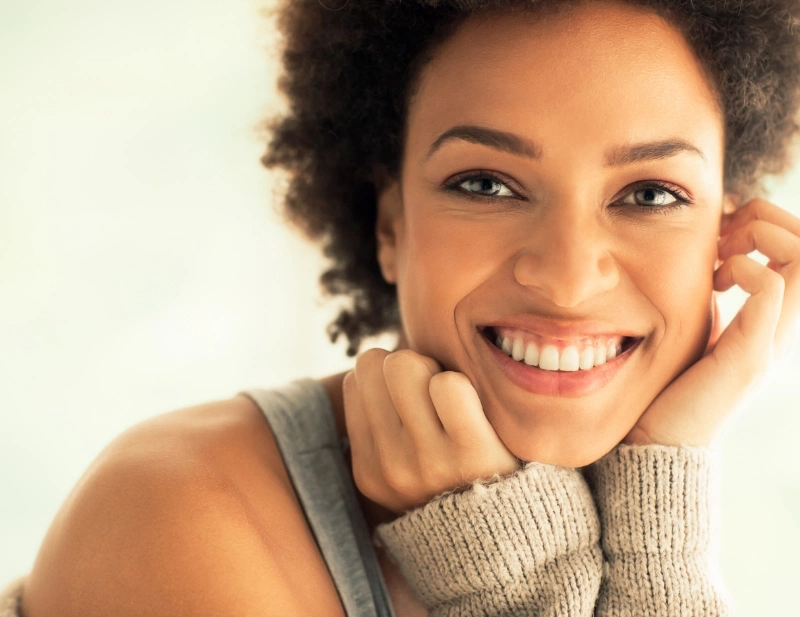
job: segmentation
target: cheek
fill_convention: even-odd
[[[403,324],[410,346],[420,353],[433,355],[445,361],[460,351],[456,321],[457,306],[476,289],[497,273],[505,257],[500,249],[496,234],[487,233],[487,226],[474,221],[460,220],[450,217],[446,220],[434,216],[416,217],[408,212],[406,230],[399,262],[398,293]]]
[[[639,256],[635,270],[637,278],[636,285],[650,301],[663,319],[664,325],[661,337],[672,349],[665,353],[673,353],[678,348],[675,360],[691,355],[708,333],[711,297],[713,288],[713,274],[716,257],[716,241],[712,234],[702,234],[695,232],[665,234],[659,239],[654,238],[647,251],[638,251]]]

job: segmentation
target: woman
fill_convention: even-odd
[[[346,335],[355,354],[363,337],[392,329],[400,334],[398,350],[363,352],[352,372],[166,414],[130,429],[107,448],[87,472],[57,515],[28,579],[9,591],[9,610],[27,615],[456,615],[723,615],[730,608],[709,564],[711,445],[723,425],[765,372],[789,351],[799,305],[800,220],[758,197],[761,177],[784,170],[800,92],[797,2],[539,2],[500,0],[405,2],[292,0],[281,10],[289,113],[277,123],[264,163],[294,173],[285,203],[290,218],[323,243],[334,264],[321,280],[328,291],[354,300],[332,326],[332,336]],[[715,296],[737,284],[751,296],[724,331],[719,321]],[[766,267],[746,256],[754,249],[770,258]]]

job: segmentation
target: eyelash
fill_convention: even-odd
[[[648,206],[633,204],[624,204],[647,214],[667,214],[672,211],[693,203],[681,190],[670,184],[655,180],[647,180],[635,184],[621,197],[624,198],[637,191],[650,188],[663,191],[675,198],[675,202],[661,206]],[[459,186],[469,180],[489,179],[504,185],[512,192],[517,193],[515,189],[510,186],[508,181],[489,171],[480,171],[460,176],[449,182],[445,185],[444,189],[470,199],[481,201],[492,201],[506,199],[521,199],[517,197],[502,197],[476,194],[463,189]]]

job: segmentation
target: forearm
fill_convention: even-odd
[[[586,470],[599,512],[602,532],[602,548],[606,562],[595,617],[647,616],[660,617],[715,617],[729,614],[729,606],[719,585],[711,558],[711,503],[712,455],[709,450],[660,446],[628,446],[620,445]]]
[[[400,568],[418,600],[429,610],[432,617],[457,616],[518,616],[555,615],[573,617],[592,616],[600,583],[602,566],[597,515],[588,486],[579,471],[530,462],[517,473],[487,485],[477,484],[462,493],[446,494],[388,524],[378,526],[377,538]]]

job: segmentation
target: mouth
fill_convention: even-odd
[[[586,396],[602,388],[614,378],[633,355],[644,337],[606,335],[565,340],[545,339],[524,331],[492,326],[478,328],[493,364],[513,383],[531,393],[554,396],[573,397]]]

